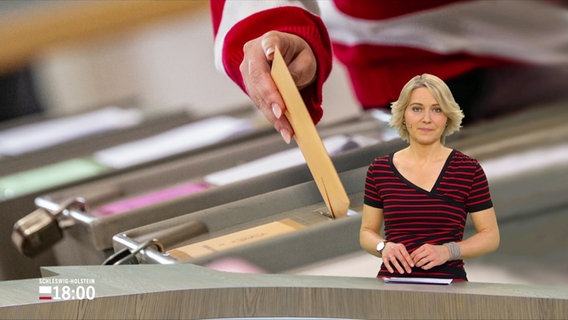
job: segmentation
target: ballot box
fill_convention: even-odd
[[[232,144],[216,149],[134,171],[38,196],[35,200],[38,210],[51,213],[60,211],[61,215],[56,224],[67,227],[62,231],[46,229],[59,237],[60,242],[54,241],[53,248],[40,248],[54,253],[60,265],[101,264],[112,251],[112,236],[120,231],[239,199],[270,190],[309,180],[311,176],[306,167],[300,151],[293,144],[285,145],[278,133]],[[364,146],[395,138],[394,130],[372,115],[366,114],[359,118],[327,126],[322,126],[320,130],[327,147],[338,156],[337,168],[343,170],[369,161],[370,153],[363,157],[351,154]],[[264,175],[266,183],[258,183],[251,178]],[[292,169],[293,174],[281,172]]]
[[[225,258],[239,258],[267,272],[278,272],[308,263],[351,252],[358,246],[358,231],[363,198],[361,192],[367,167],[340,172],[340,178],[350,199],[351,209],[347,217],[335,219],[332,218],[321,197],[314,182],[309,181],[170,219],[117,234],[113,238],[116,256],[109,264],[124,263],[155,263],[164,264],[183,263],[206,264]],[[378,150],[373,148],[373,155]],[[383,149],[390,149],[383,145]]]
[[[274,133],[273,129],[258,120],[257,112],[248,108],[231,113],[198,118],[182,113],[171,115],[151,116],[137,125],[105,133],[94,131],[103,129],[96,127],[85,131],[82,137],[68,138],[38,122],[39,128],[35,127],[23,132],[13,132],[20,127],[12,127],[0,133],[0,148],[4,155],[0,162],[0,210],[3,220],[3,231],[0,240],[0,256],[3,261],[12,261],[0,267],[0,279],[10,279],[16,277],[26,277],[31,273],[37,273],[39,265],[57,265],[54,257],[47,254],[30,259],[21,256],[15,249],[10,238],[14,224],[20,219],[35,209],[34,199],[40,195],[84,182],[97,180],[162,162],[201,153],[228,145]],[[34,150],[22,144],[42,135],[55,137],[60,143],[46,142],[48,147],[40,146]],[[116,112],[101,118],[88,119],[85,121],[110,121],[118,116]],[[75,128],[64,123],[58,123],[66,129]],[[86,126],[84,120],[78,124]]]
[[[368,164],[339,173],[351,202],[350,216],[337,219],[331,218],[314,182],[310,181],[280,189],[118,233],[113,238],[115,253],[107,264],[134,263],[166,264],[187,263],[206,265],[233,258],[248,263],[265,272],[277,273],[359,251],[359,233],[365,174]],[[464,129],[461,133],[448,141],[449,145],[478,159],[486,171],[499,224],[508,225],[517,220],[540,219],[543,213],[555,213],[560,208],[568,209],[568,199],[564,196],[568,190],[568,129],[557,116],[562,110],[555,108],[542,108],[513,117]],[[526,244],[525,236],[508,232],[502,242],[507,249],[500,258],[498,253],[492,255],[502,260],[509,258],[511,253],[523,249],[542,256],[542,249],[535,245],[521,248],[515,247],[515,243]],[[542,258],[552,264],[556,262],[568,263],[564,250],[568,241],[561,232],[547,237],[556,240],[548,249],[550,255]],[[375,156],[385,155],[399,149],[401,145],[385,143],[369,147]],[[465,234],[473,233],[473,226],[468,222]],[[549,155],[547,160],[540,160],[542,151]],[[546,234],[546,230],[534,230],[535,234]],[[568,221],[555,214],[556,221]],[[511,165],[519,161],[523,164]]]

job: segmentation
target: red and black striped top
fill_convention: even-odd
[[[478,161],[456,150],[452,150],[438,178],[431,191],[424,190],[403,177],[393,164],[393,154],[378,158],[370,165],[366,175],[364,203],[370,206],[383,209],[384,215],[384,230],[387,241],[403,243],[410,253],[423,244],[427,243],[437,245],[452,241],[458,242],[462,240],[468,213],[484,210],[493,207],[486,176]],[[463,260],[454,260],[428,270],[415,267],[410,274],[390,274],[383,264],[377,276],[405,276],[416,277],[449,278],[467,280],[466,272],[463,267]]]

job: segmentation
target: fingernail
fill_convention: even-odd
[[[286,144],[290,144],[291,140],[291,136],[289,131],[285,129],[279,130],[282,137]]]
[[[274,116],[279,120],[282,115],[282,111],[279,105],[275,103],[272,104],[272,109]]]
[[[274,47],[271,47],[267,49],[266,52],[266,57],[268,57],[273,54],[275,50],[274,51]]]

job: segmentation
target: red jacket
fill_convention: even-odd
[[[376,1],[327,0],[315,1],[279,1],[284,6],[274,7],[274,1],[237,1],[211,0],[211,9],[215,39],[216,66],[224,72],[246,92],[238,66],[243,58],[243,44],[273,29],[298,35],[309,43],[316,57],[318,65],[317,81],[311,86],[302,90],[302,95],[315,122],[321,118],[322,86],[330,73],[334,56],[346,66],[356,96],[363,108],[383,107],[396,100],[403,85],[413,76],[423,73],[434,74],[445,80],[455,77],[475,69],[514,63],[539,63],[568,65],[567,46],[566,32],[568,23],[558,8],[541,1],[465,1],[461,0],[445,1],[440,0]],[[557,40],[552,42],[542,35],[549,35]]]

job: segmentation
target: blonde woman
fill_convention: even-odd
[[[429,74],[422,74],[411,79],[402,89],[398,100],[391,104],[392,111],[391,126],[397,129],[402,139],[408,142],[408,147],[375,160],[369,167],[365,184],[364,206],[360,235],[360,245],[368,252],[382,258],[383,262],[377,277],[413,277],[450,278],[456,281],[468,281],[463,259],[484,255],[497,249],[499,242],[499,231],[486,177],[482,168],[477,160],[444,145],[445,137],[459,130],[463,116],[461,109],[455,101],[449,88],[440,78]],[[469,214],[477,233],[463,240],[465,226]],[[380,233],[384,223],[384,236]]]

